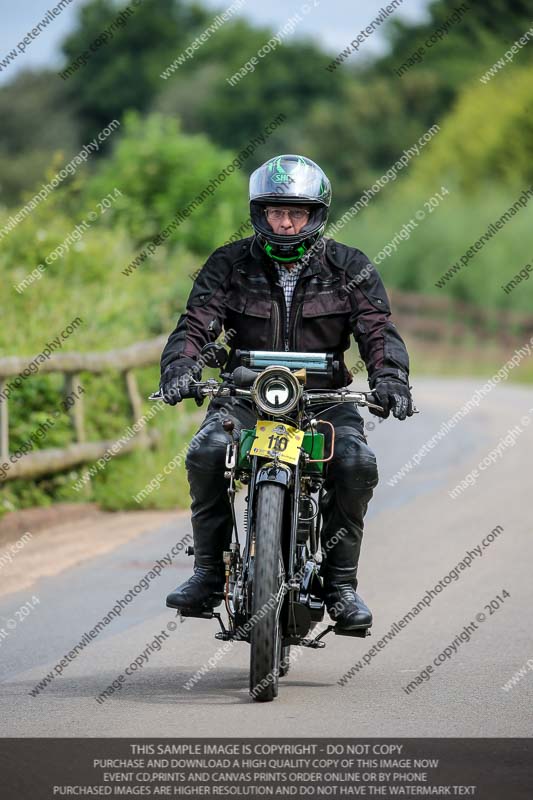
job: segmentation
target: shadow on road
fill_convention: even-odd
[[[28,681],[3,683],[5,695],[26,695],[36,706],[47,697],[62,698],[94,698],[94,708],[97,713],[113,704],[127,702],[132,703],[172,705],[221,705],[249,703],[254,702],[248,693],[249,674],[247,669],[237,668],[211,671],[204,676],[190,690],[184,687],[195,671],[195,667],[191,667],[191,671],[181,668],[173,671],[163,667],[138,676],[122,684],[122,688],[98,703],[96,698],[116,680],[116,673],[100,674],[93,676],[83,676],[76,678],[61,678],[35,697],[29,695],[35,684]],[[280,680],[280,693],[294,687],[316,688],[330,686],[328,682],[293,680],[287,677]]]

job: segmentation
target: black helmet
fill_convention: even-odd
[[[250,211],[251,221],[260,245],[271,258],[281,262],[291,262],[302,258],[322,235],[326,225],[331,199],[331,185],[326,175],[316,163],[306,157],[288,154],[271,158],[251,174],[249,186]],[[267,221],[265,214],[266,205],[311,205],[311,212],[307,223],[297,235],[276,235]]]

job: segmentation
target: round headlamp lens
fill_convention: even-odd
[[[285,406],[291,394],[288,386],[276,378],[275,380],[271,381],[264,391],[264,398],[267,403],[275,407]]]
[[[270,414],[285,414],[293,410],[297,405],[302,392],[302,388],[298,380],[288,368],[273,365],[268,367],[257,377],[252,390],[255,403],[261,411]]]

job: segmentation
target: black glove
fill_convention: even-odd
[[[386,378],[381,380],[377,380],[372,390],[376,400],[376,404],[383,407],[383,413],[371,408],[368,410],[373,414],[379,417],[388,418],[392,409],[394,416],[400,420],[405,420],[407,416],[413,416],[413,403],[409,385],[393,378]]]
[[[187,394],[192,382],[201,379],[202,370],[195,360],[189,357],[181,357],[178,361],[168,366],[165,370],[161,377],[160,384],[160,390],[163,396],[164,402],[171,405],[175,405],[183,399],[183,395]],[[203,398],[195,398],[196,404],[200,406],[203,402]]]

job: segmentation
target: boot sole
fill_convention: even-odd
[[[372,623],[368,623],[368,624],[348,626],[342,625],[338,622],[336,622],[336,626],[340,629],[345,630],[363,630],[372,627]]]
[[[180,617],[187,618],[191,618],[212,619],[215,613],[213,609],[179,609],[179,613]]]
[[[336,620],[332,617],[329,618],[340,628],[344,630],[359,630],[366,629],[372,627],[372,622],[362,624],[352,625],[344,625],[338,620]]]
[[[360,637],[363,638],[370,635],[370,630],[371,626],[368,626],[356,628],[341,628],[336,625],[333,630],[336,635],[356,637]]]
[[[199,613],[210,612],[221,604],[222,600],[216,600],[212,603],[204,604],[203,606],[195,607],[182,606],[180,605],[169,603],[167,599],[166,603],[166,607],[174,609],[179,611],[182,613],[188,612],[195,613]]]

